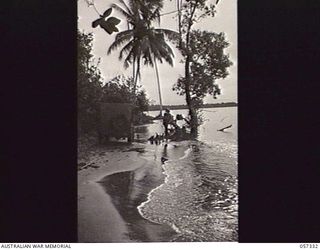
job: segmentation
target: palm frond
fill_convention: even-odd
[[[132,15],[133,15],[132,10],[126,3],[124,0],[118,0],[124,7],[129,14]]]
[[[153,66],[152,50],[150,49],[151,45],[150,42],[149,37],[145,37],[142,42],[141,45],[141,52],[143,60],[145,65],[149,65]]]
[[[155,29],[151,27],[151,22],[160,18],[160,11],[163,7],[163,2],[158,0],[129,0],[125,2],[124,0],[119,0],[121,5],[112,4],[112,7],[123,14],[132,25],[132,29],[118,33],[115,38],[115,40],[109,48],[108,53],[115,50],[124,45],[119,53],[119,60],[124,60],[124,67],[127,68],[130,64],[135,63],[142,62],[146,65],[154,66],[154,59],[161,63],[164,61],[168,63],[172,66],[173,62],[174,53],[172,49],[168,44],[166,40],[173,41],[179,41],[179,34],[172,30],[159,28]]]
[[[127,56],[124,60],[124,67],[127,68],[128,68],[129,64],[136,61],[137,59],[141,57],[141,51],[139,45],[139,41],[135,40],[133,40],[133,43],[129,46],[132,46]]]
[[[130,42],[123,47],[120,51],[119,56],[119,60],[122,60],[124,54],[130,52],[128,51],[132,50],[133,45],[134,41],[135,40],[131,40]]]
[[[120,40],[125,39],[129,37],[132,38],[134,33],[134,32],[131,28],[130,30],[126,30],[121,32],[116,35],[115,40]]]
[[[154,29],[157,32],[162,33],[167,37],[169,41],[178,41],[179,39],[179,33],[175,31],[167,29],[163,29],[158,28]]]
[[[110,6],[120,13],[128,20],[132,20],[132,14],[129,12],[125,10],[116,4],[113,4]]]
[[[147,14],[145,14],[145,18],[147,18],[151,21],[155,21],[153,20],[157,21],[158,24],[160,24],[160,12],[162,8],[162,6],[160,7],[159,5],[157,8],[150,13],[150,11],[149,9],[148,11],[149,13]]]
[[[131,49],[127,56],[124,60],[124,68],[127,69],[131,63],[133,63],[135,61],[135,57],[134,54],[133,49]]]
[[[152,43],[153,52],[158,60],[162,63],[162,59],[163,59],[167,62],[172,66],[173,66],[173,61],[174,53],[172,49],[166,42],[164,39],[163,34],[156,34],[153,39]]]
[[[163,59],[171,66],[173,66],[173,56],[171,54],[172,51],[170,47],[168,46],[166,47],[162,47],[159,49],[158,50],[160,56],[157,57],[157,58],[162,64],[162,59]],[[159,59],[160,57],[160,61]]]
[[[148,43],[150,43],[150,47],[149,49],[151,54],[162,63],[162,57],[159,51],[159,49],[154,42],[154,39],[153,39]],[[153,62],[152,65],[153,67]]]
[[[131,30],[126,30],[128,31],[123,31],[117,34],[115,39],[114,41],[110,46],[107,53],[109,54],[113,51],[117,49],[124,43],[131,40],[129,39],[132,39],[133,35],[133,31]]]

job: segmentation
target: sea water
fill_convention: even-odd
[[[178,142],[169,142],[167,146],[163,143],[159,145],[147,145],[145,152],[140,155],[149,160],[159,162],[162,156],[167,160],[162,166],[165,177],[163,183],[152,190],[148,195],[148,199],[138,206],[139,213],[146,219],[153,222],[169,225],[178,233],[167,241],[237,241],[238,233],[238,213],[237,148],[237,107],[227,107],[225,108],[209,108],[203,110],[204,124],[200,127],[198,140],[194,140]],[[154,124],[137,128],[137,134],[140,139],[145,139],[154,134],[163,132],[162,121],[158,121]],[[171,114],[187,114],[187,110],[173,110]],[[223,132],[217,131],[229,125],[233,126]],[[149,112],[155,116],[159,112]]]

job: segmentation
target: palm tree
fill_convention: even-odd
[[[160,101],[160,113],[162,116],[162,103],[160,86],[160,82],[157,64],[158,60],[161,64],[164,60],[172,66],[173,66],[173,59],[174,55],[173,51],[166,41],[166,38],[172,41],[176,41],[178,33],[168,29],[152,28],[152,22],[156,21],[160,22],[160,11],[163,6],[162,1],[156,0],[129,0],[127,5],[124,0],[119,0],[123,7],[113,4],[112,7],[120,12],[127,20],[128,24],[128,29],[117,34],[114,41],[108,50],[108,54],[122,46],[123,46],[119,54],[119,59],[122,60],[125,55],[124,63],[124,67],[128,68],[131,63],[133,66],[134,90],[135,91],[140,72],[141,61],[143,61],[145,65],[149,65],[155,67]]]

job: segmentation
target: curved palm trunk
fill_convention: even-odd
[[[140,76],[140,58],[137,58],[136,61],[136,69],[134,81],[134,88],[133,90],[135,96],[136,94],[137,85],[138,81],[138,77]]]
[[[136,101],[136,93],[138,78],[140,74],[140,58],[137,58],[133,63],[133,77],[134,81],[133,92],[134,100],[133,98],[132,102],[134,108]],[[131,119],[130,124],[131,122],[130,129],[130,135],[128,138],[128,142],[132,142],[134,138],[134,112],[132,112]],[[135,63],[136,65],[136,72],[135,69]]]
[[[162,97],[161,92],[160,81],[158,69],[156,58],[154,56],[154,61],[156,74],[158,89],[159,94],[160,110],[160,117],[162,117]]]

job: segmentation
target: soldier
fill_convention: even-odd
[[[170,110],[169,109],[165,109],[165,113],[163,117],[163,124],[165,128],[165,135],[167,138],[168,134],[168,129],[169,123],[170,125],[173,121],[173,117],[170,113]]]

